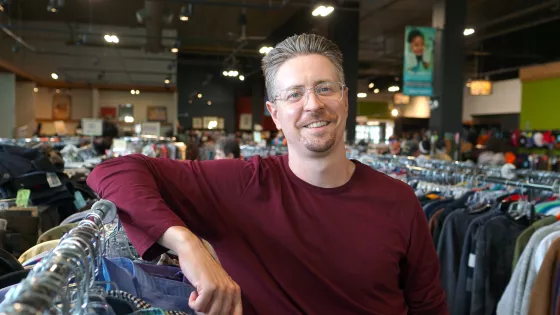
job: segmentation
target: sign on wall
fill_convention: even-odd
[[[87,118],[83,118],[82,121],[82,134],[88,136],[102,136],[103,132],[103,120],[101,119]]]
[[[159,137],[161,132],[161,123],[159,122],[144,122],[143,121],[142,126],[141,134],[145,136],[155,136]]]
[[[436,33],[435,29],[431,27],[421,27],[407,26],[405,32],[405,44],[403,78],[403,94],[411,96],[432,96],[433,92],[433,88],[434,50],[434,41]]]

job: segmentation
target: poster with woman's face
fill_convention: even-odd
[[[405,95],[422,95],[431,96],[432,90],[433,69],[434,41],[436,33],[436,29],[429,27],[419,27],[407,26],[405,32],[405,45],[403,77],[404,84],[403,91]]]
[[[52,120],[61,120],[65,121],[70,119],[71,99],[71,95],[61,94],[53,94],[52,113]]]

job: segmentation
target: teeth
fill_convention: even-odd
[[[308,125],[305,127],[312,128],[316,128],[324,126],[325,126],[329,123],[322,121],[324,122],[315,122]]]

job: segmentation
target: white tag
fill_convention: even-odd
[[[57,187],[62,185],[62,184],[56,173],[48,173],[46,174],[47,178],[47,181],[51,189],[52,188]]]
[[[471,253],[470,255],[469,253],[468,267],[474,268],[476,263],[476,255]]]
[[[103,120],[101,119],[95,119],[83,118],[82,121],[82,131],[83,135],[92,136],[101,136],[103,133]]]

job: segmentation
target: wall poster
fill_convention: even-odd
[[[404,58],[403,81],[403,94],[411,96],[432,96],[433,92],[434,48],[434,42],[436,33],[436,29],[431,27],[421,27],[407,26],[405,32],[405,47]]]
[[[57,94],[59,93],[53,95],[52,110],[52,119],[56,121],[57,120],[61,120],[65,121],[70,119],[71,101],[71,96],[66,94]]]
[[[192,128],[195,129],[202,129],[202,118],[200,117],[193,117],[192,120]]]

